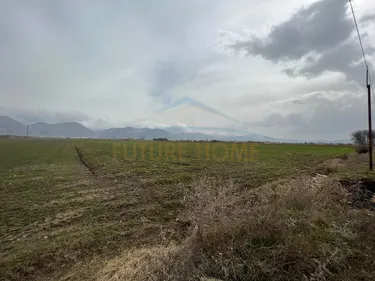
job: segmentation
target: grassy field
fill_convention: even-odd
[[[87,140],[16,139],[0,139],[0,246],[0,280],[98,280],[98,274],[108,260],[115,259],[125,251],[174,243],[182,243],[191,233],[190,224],[175,220],[185,213],[184,197],[203,176],[233,181],[237,191],[244,193],[280,180],[295,180],[304,176],[312,176],[317,173],[333,175],[337,177],[373,177],[366,169],[366,156],[350,157],[354,150],[351,146],[286,145],[223,143]],[[116,280],[109,276],[105,275],[107,280]],[[310,280],[331,280],[327,279],[305,279]]]

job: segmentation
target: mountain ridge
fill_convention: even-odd
[[[125,139],[126,138],[143,139],[166,138],[170,140],[206,140],[237,141],[282,142],[297,143],[312,142],[307,140],[282,139],[265,136],[253,133],[237,136],[232,135],[206,134],[198,132],[186,131],[186,129],[174,127],[166,128],[137,128],[128,126],[126,127],[111,128],[103,130],[94,130],[87,127],[78,122],[65,122],[50,124],[43,122],[37,122],[28,126],[8,116],[0,116],[0,135],[28,136],[37,137],[79,138]],[[343,143],[344,139],[339,141],[318,141],[322,143]],[[351,143],[348,141],[344,143]]]

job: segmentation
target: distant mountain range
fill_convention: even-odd
[[[175,127],[167,127],[162,129],[156,128],[136,128],[132,127],[116,128],[112,128],[104,130],[93,130],[88,128],[77,122],[68,122],[53,124],[49,124],[42,122],[35,123],[28,126],[7,116],[0,116],[0,135],[6,135],[40,137],[73,138],[89,138],[120,139],[129,138],[138,139],[142,138],[146,139],[165,138],[172,140],[209,140],[232,141],[258,141],[298,143],[305,142],[304,140],[282,139],[273,138],[252,133],[245,134],[240,136],[235,136],[215,134],[208,134],[196,132],[186,132],[183,128]],[[323,143],[348,143],[351,141],[345,140],[339,140],[335,141],[319,141]]]

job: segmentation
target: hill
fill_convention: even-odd
[[[27,131],[27,129],[26,125],[22,124],[22,123],[15,120],[9,117],[5,116],[0,116],[0,135],[12,135],[19,136],[26,135]]]
[[[231,141],[244,141],[271,142],[294,143],[299,143],[310,142],[307,140],[281,139],[266,136],[249,132],[243,132],[241,136],[236,130],[223,132],[218,132],[210,131],[214,128],[194,127],[185,128],[173,126],[164,127],[163,129],[159,128],[135,128],[130,126],[122,128],[111,128],[104,130],[93,130],[77,122],[68,122],[52,124],[41,122],[29,125],[28,130],[26,125],[7,116],[0,116],[0,135],[26,136],[28,131],[28,136],[39,137],[77,138],[92,138],[115,139],[120,139],[125,138],[136,139],[145,138],[143,139],[166,138],[172,140],[208,140]],[[320,141],[320,143],[350,143],[350,140],[328,141]]]
[[[43,122],[39,122],[29,126],[29,136],[36,136],[41,137],[39,136],[50,137],[85,137],[87,138],[95,136],[95,132],[88,128],[77,122],[68,122],[53,124],[48,124]]]

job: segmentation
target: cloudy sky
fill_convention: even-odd
[[[323,139],[346,138],[352,130],[367,126],[364,66],[348,4],[346,0],[188,0],[59,0],[0,0],[0,115],[7,115],[26,122],[44,122],[77,121],[93,127],[120,126],[145,117],[174,101],[186,97],[194,99],[244,123],[254,132],[276,137]],[[375,4],[373,0],[353,0],[372,75],[375,80]]]

